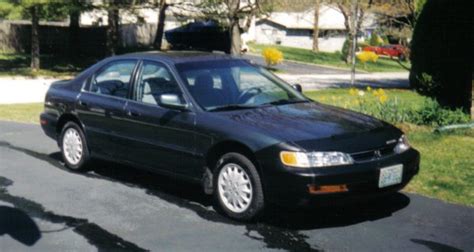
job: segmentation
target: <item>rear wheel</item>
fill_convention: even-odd
[[[67,168],[76,171],[83,171],[90,158],[84,133],[83,132],[79,125],[74,122],[69,122],[64,125],[60,135],[59,142],[63,159]]]
[[[214,175],[214,195],[220,209],[231,218],[243,221],[247,221],[255,218],[263,211],[264,205],[264,197],[260,177],[255,166],[248,158],[241,154],[237,153],[229,153],[222,156],[218,163]]]

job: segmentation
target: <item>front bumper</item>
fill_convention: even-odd
[[[323,168],[299,169],[284,166],[281,162],[270,161],[263,162],[265,196],[270,202],[289,207],[298,206],[316,205],[317,206],[338,204],[363,200],[398,191],[407,185],[414,175],[418,173],[420,161],[420,157],[419,152],[412,148],[401,154],[396,154],[379,159],[366,162],[362,162],[351,165]],[[403,168],[402,183],[382,188],[377,187],[381,168],[392,166],[398,164],[403,164]],[[334,185],[345,185],[347,191],[341,192],[311,194],[309,188],[312,186],[331,186]]]

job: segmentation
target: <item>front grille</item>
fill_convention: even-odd
[[[354,153],[351,154],[352,158],[356,161],[362,162],[365,161],[369,161],[373,160],[380,159],[393,154],[394,153],[393,148],[394,150],[394,146],[385,146],[383,147],[371,150]]]

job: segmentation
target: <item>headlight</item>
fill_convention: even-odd
[[[321,167],[342,165],[346,165],[351,164],[354,162],[351,156],[347,154],[339,152],[311,152],[307,153],[305,152],[301,152],[281,151],[280,156],[281,162],[285,165],[293,167],[307,168],[312,167]]]
[[[410,145],[406,136],[404,135],[402,135],[399,139],[397,144],[394,149],[394,152],[398,154],[401,153],[405,152],[406,150],[410,149]]]

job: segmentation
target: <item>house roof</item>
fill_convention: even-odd
[[[314,15],[314,9],[310,9],[303,12],[274,12],[268,17],[259,20],[266,20],[274,23],[284,27],[288,29],[313,29]],[[337,7],[326,5],[321,5],[319,13],[319,29],[325,30],[345,30],[344,17]],[[366,16],[362,25],[365,28],[369,28],[374,26],[374,20],[372,15],[366,15]]]

